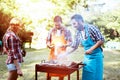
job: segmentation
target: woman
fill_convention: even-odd
[[[4,36],[3,37],[3,43],[4,49],[5,51],[3,52],[6,52],[8,56],[7,60],[6,61],[7,66],[9,73],[8,79],[6,80],[17,80],[19,74],[21,77],[23,74],[21,68],[21,66],[20,66],[23,61],[22,55],[21,52],[21,43],[20,39],[17,34],[19,30],[21,25],[21,21],[19,19],[15,18],[14,18],[12,19],[11,19],[9,28],[7,30]]]

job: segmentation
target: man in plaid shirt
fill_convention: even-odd
[[[67,46],[71,44],[72,41],[71,32],[66,28],[62,25],[62,20],[61,16],[55,16],[54,21],[55,26],[52,28],[48,34],[46,44],[47,42],[47,45],[51,50],[49,58],[49,60],[56,60],[58,55],[61,54],[65,53]]]
[[[6,80],[17,80],[18,76],[18,75],[22,76],[22,71],[20,66],[21,65],[19,64],[23,62],[23,58],[21,52],[21,43],[20,39],[17,34],[18,30],[19,32],[20,27],[20,23],[21,23],[19,19],[15,18],[11,19],[9,28],[7,30],[4,36],[3,37],[4,52],[6,52],[8,56],[7,60],[6,61],[7,66],[9,73],[8,79]]]
[[[49,57],[49,60],[54,60],[52,61],[58,60],[57,56],[60,54],[64,54],[66,52],[67,46],[71,44],[72,40],[71,34],[69,30],[63,26],[62,21],[62,20],[61,16],[55,16],[54,19],[54,25],[55,25],[50,31],[48,34],[46,43],[47,43],[48,48],[50,48],[51,49]],[[49,75],[52,76],[59,76],[59,80],[63,80],[64,78],[64,76],[63,75],[51,74]]]
[[[101,46],[102,46],[103,43],[104,45],[104,38],[99,29],[95,26],[84,22],[83,18],[80,14],[76,14],[72,16],[71,19],[72,26],[76,29],[76,32],[75,37],[70,49],[69,48],[69,52],[68,50],[67,53],[63,55],[60,55],[60,57],[66,56],[66,55],[70,54],[70,53],[75,51],[78,47],[79,45],[83,46],[84,50],[84,56],[83,63],[86,65],[83,67],[82,74],[82,80],[103,80],[103,51]]]

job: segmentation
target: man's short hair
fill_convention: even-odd
[[[59,16],[55,16],[54,18],[54,22],[58,22],[61,21],[62,23],[62,18]]]
[[[76,14],[72,16],[71,19],[71,20],[74,19],[77,21],[82,20],[80,21],[84,22],[83,18],[80,14]]]

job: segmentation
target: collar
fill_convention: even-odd
[[[57,31],[58,30],[55,26],[53,30],[53,31]],[[61,27],[59,30],[63,31],[64,29],[64,27]]]

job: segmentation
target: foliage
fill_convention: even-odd
[[[119,14],[120,10],[120,7],[118,7],[118,8],[107,12],[103,12],[102,14],[102,12],[98,14],[99,13],[90,13],[95,15],[91,15],[94,17],[89,17],[86,19],[87,21],[88,22],[98,26],[103,34],[104,34],[106,41],[110,41],[111,40],[116,41],[120,41],[120,20],[119,22],[120,18],[120,12]]]
[[[17,17],[21,18],[16,14],[19,8],[19,5],[16,4],[15,0],[1,0],[0,3],[1,4],[0,9],[0,18],[1,16],[0,21],[0,29],[1,27],[0,32],[0,39],[1,41],[4,34],[9,26],[9,22],[12,17]],[[30,37],[26,34],[28,33],[26,32],[24,24],[22,25],[22,29],[19,33],[20,39],[21,37],[23,41],[24,40],[26,40],[22,38],[25,37],[24,38]],[[23,22],[24,20],[24,15],[23,17]],[[31,21],[28,22],[29,24],[30,22]],[[25,23],[27,24],[27,22]]]
[[[119,10],[117,10],[110,11],[107,13],[102,15],[102,16],[103,17],[99,16],[100,20],[95,23],[98,24],[100,27],[103,32],[104,30],[104,35],[105,35],[107,40],[109,41],[110,40],[120,41],[120,22],[119,21],[120,15],[119,11],[120,11],[120,7]]]
[[[13,14],[13,12],[16,8],[17,10],[17,5],[15,5],[15,1],[13,0],[0,0],[0,6],[1,4],[0,9],[0,18],[1,16],[0,21],[0,40],[2,40],[2,36],[3,36],[7,28],[8,28],[9,22]],[[9,7],[8,8],[8,6],[9,6]]]
[[[89,0],[0,0],[0,18],[1,16],[0,23],[0,41],[6,30],[9,25],[9,22],[12,17],[16,17],[20,18],[23,22],[23,30],[24,32],[29,31],[34,31],[35,33],[38,32],[33,30],[35,30],[39,28],[39,27],[44,29],[49,30],[53,27],[53,19],[55,15],[59,15],[63,18],[63,22],[65,25],[69,25],[69,21],[72,14],[75,13],[82,13],[82,10],[88,9],[90,7],[88,2],[87,1]],[[104,34],[107,41],[112,40],[114,40],[119,41],[120,25],[120,9],[119,4],[116,8],[118,9],[111,10],[106,12],[90,12],[90,10],[88,14],[88,12],[84,12],[85,16],[84,16],[86,21],[93,24],[97,25],[100,29],[103,34]],[[98,0],[96,0],[91,0],[91,2],[94,2]],[[89,18],[88,16],[89,14]]]
[[[7,15],[1,12],[0,13],[0,18],[1,16],[0,23],[0,40],[2,40],[2,37],[6,31],[7,27],[8,28],[10,17]]]

